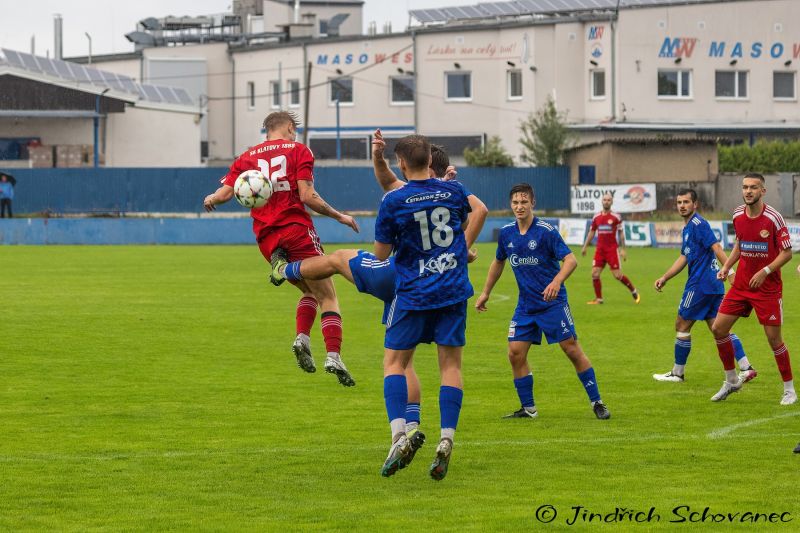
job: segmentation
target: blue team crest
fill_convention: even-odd
[[[530,250],[534,250],[537,248],[537,244],[538,245],[536,240],[531,240],[530,242],[529,240],[528,246]]]

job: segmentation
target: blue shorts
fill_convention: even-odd
[[[719,308],[724,296],[723,294],[706,294],[700,293],[694,290],[685,290],[679,305],[678,315],[685,320],[695,320],[693,321],[712,319],[716,317]]]
[[[428,310],[405,310],[390,308],[384,344],[385,348],[397,350],[406,350],[415,348],[420,343],[434,343],[445,346],[465,346],[466,315],[467,303],[466,301],[440,308]]]
[[[508,338],[509,342],[516,341],[530,342],[537,345],[541,345],[542,333],[546,337],[548,344],[557,343],[572,338],[578,339],[575,329],[574,323],[568,303],[564,302],[556,304],[545,310],[534,314],[515,313],[509,326]]]
[[[356,286],[359,292],[369,294],[385,302],[382,323],[385,324],[391,303],[394,299],[396,274],[393,257],[380,262],[374,255],[363,250],[359,250],[357,255],[348,262]]]

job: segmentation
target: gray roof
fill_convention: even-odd
[[[136,102],[177,106],[195,106],[194,102],[185,89],[137,83],[131,77],[101,70],[75,63],[33,55],[23,52],[2,48],[0,52],[0,68],[7,67],[26,72],[44,80],[63,81],[83,85],[85,90],[95,92],[110,89],[124,96],[128,96],[131,101]]]

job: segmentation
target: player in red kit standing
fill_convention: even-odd
[[[281,110],[267,116],[263,124],[267,132],[267,140],[243,153],[233,164],[221,182],[222,186],[203,200],[206,211],[213,211],[216,205],[229,201],[233,197],[234,183],[242,172],[255,169],[260,171],[273,182],[273,195],[264,207],[252,209],[253,228],[260,251],[269,262],[274,254],[285,254],[290,262],[324,254],[306,205],[317,213],[328,216],[358,232],[359,228],[353,217],[341,213],[329,206],[315,190],[313,184],[314,157],[306,146],[295,141],[297,122],[293,114]],[[298,303],[296,317],[297,335],[292,347],[299,366],[306,372],[315,372],[316,368],[310,349],[309,333],[315,319],[318,304],[322,312],[322,331],[328,354],[324,366],[326,372],[335,374],[342,385],[351,386],[356,384],[341,359],[342,325],[338,302],[332,280],[328,279],[315,281],[305,280],[294,284],[303,294]]]
[[[742,188],[745,204],[736,208],[732,217],[737,241],[728,259],[717,274],[719,279],[726,279],[735,262],[740,262],[732,287],[725,296],[712,327],[718,350],[726,375],[726,380],[719,392],[712,397],[711,401],[721,401],[742,388],[742,382],[734,370],[734,349],[730,335],[733,324],[741,317],[748,317],[754,309],[772,350],[784,384],[780,405],[792,405],[798,400],[794,387],[789,354],[782,338],[781,328],[783,319],[781,267],[791,260],[792,254],[789,232],[780,213],[764,203],[765,179],[761,174],[751,173],[744,176]]]
[[[631,292],[633,298],[636,303],[640,303],[640,295],[629,279],[622,272],[619,258],[626,259],[624,232],[620,215],[611,211],[611,207],[613,203],[613,196],[607,192],[602,198],[603,210],[593,217],[591,227],[584,244],[581,253],[585,256],[589,245],[597,233],[597,246],[592,265],[592,278],[596,298],[587,304],[600,304],[604,302],[602,295],[602,287],[600,275],[607,263],[613,276],[627,287]]]

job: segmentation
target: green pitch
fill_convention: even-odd
[[[591,306],[590,258],[579,258],[579,268],[567,284],[580,340],[596,369],[601,392],[612,413],[611,421],[596,420],[572,367],[555,345],[531,349],[538,420],[500,420],[501,416],[519,407],[506,358],[506,333],[517,295],[508,266],[485,315],[470,311],[464,363],[465,398],[449,475],[443,482],[432,482],[427,473],[438,438],[438,381],[433,348],[422,346],[415,359],[423,384],[422,427],[429,439],[411,466],[388,480],[378,475],[391,438],[383,405],[381,304],[337,279],[345,330],[343,356],[358,384],[347,390],[321,370],[311,376],[298,370],[291,352],[297,290],[267,285],[267,268],[255,246],[219,247],[0,247],[0,530],[353,530],[586,530],[620,528],[619,524],[572,522],[577,505],[604,516],[621,508],[660,516],[660,522],[631,524],[622,512],[610,517],[627,530],[751,530],[753,523],[738,523],[744,513],[786,513],[791,522],[770,526],[792,531],[800,522],[797,486],[800,458],[790,452],[800,439],[800,405],[780,407],[781,382],[768,346],[754,316],[735,328],[760,376],[720,404],[709,402],[724,378],[708,328],[696,325],[685,384],[655,382],[650,375],[672,369],[675,314],[686,274],[672,281],[660,295],[651,284],[676,259],[676,250],[632,249],[623,268],[642,293],[642,304],[635,305],[624,287],[603,272],[605,306]],[[785,339],[800,377],[800,285],[795,260],[785,268]],[[480,291],[494,246],[483,244],[471,277]],[[319,369],[325,357],[318,322],[311,339]],[[706,523],[669,523],[681,517],[700,519],[707,506]],[[734,524],[712,522],[709,514],[733,515]]]

